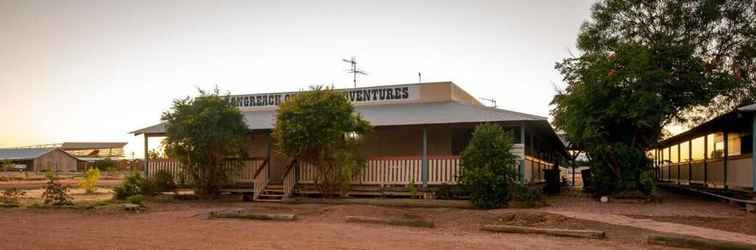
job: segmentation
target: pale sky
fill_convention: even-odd
[[[0,121],[0,147],[7,147],[68,141],[128,141],[127,152],[142,156],[142,139],[127,132],[158,123],[162,112],[168,109],[173,99],[195,94],[197,87],[208,89],[215,85],[234,94],[291,91],[317,84],[332,84],[336,87],[351,87],[351,79],[341,59],[356,56],[362,69],[370,74],[359,78],[360,86],[417,82],[417,73],[422,72],[424,81],[453,81],[476,97],[495,98],[500,108],[544,116],[549,116],[549,103],[555,92],[554,84],[564,86],[553,64],[572,53],[580,53],[574,48],[580,24],[589,17],[592,0],[492,1],[134,1],[0,0]]]

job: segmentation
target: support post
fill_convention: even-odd
[[[681,171],[680,167],[681,159],[681,147],[679,142],[677,145],[677,173],[676,178],[678,186],[679,185],[681,184],[680,179],[680,175]]]
[[[729,133],[726,127],[723,131],[723,145],[724,143],[723,150],[723,166],[724,174],[723,178],[724,190],[728,189],[728,183],[727,185],[728,179],[728,150],[728,137]]]
[[[709,138],[708,134],[704,136],[704,187],[707,188],[708,188],[708,136]]]
[[[668,169],[668,179],[671,183],[672,180],[671,178],[672,168],[672,163],[671,158],[672,154],[671,151],[671,147],[669,147],[668,154],[668,162],[669,160]]]
[[[272,131],[268,136],[267,150],[266,155],[267,153],[267,165],[268,163],[266,170],[266,179],[269,180],[270,180],[270,171],[272,167],[272,158],[271,160],[272,152],[272,142],[273,144]]]
[[[691,185],[692,177],[692,139],[688,141],[688,182],[687,182],[689,186]]]
[[[756,147],[753,146],[756,141],[756,115],[752,114],[752,139],[751,137],[752,143],[752,180],[751,184],[752,188],[752,192],[756,193]]]
[[[143,168],[144,176],[147,177],[148,175],[149,155],[148,142],[148,138],[149,138],[147,133],[145,133],[144,136],[144,170]]]
[[[429,164],[428,159],[427,138],[427,128],[424,127],[422,130],[422,141],[421,172],[421,179],[423,188],[427,188],[429,176]]]
[[[525,169],[526,159],[526,152],[525,131],[525,125],[523,122],[520,126],[520,141],[522,145],[522,153],[518,170],[519,175],[518,176],[519,180],[524,183],[524,179],[525,173],[524,174]]]

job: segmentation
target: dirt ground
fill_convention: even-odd
[[[479,224],[498,221],[502,214],[513,212],[509,210],[470,210],[447,208],[394,208],[358,205],[263,204],[230,202],[183,201],[176,203],[149,203],[146,213],[135,214],[113,209],[93,210],[47,209],[4,209],[0,214],[0,225],[14,225],[0,227],[0,249],[97,249],[108,248],[131,249],[405,249],[413,248],[432,249],[551,249],[560,248],[603,249],[612,248],[627,249],[650,248],[637,237],[620,238],[615,236],[607,240],[594,240],[553,237],[534,235],[500,234],[478,231]],[[295,213],[302,218],[293,222],[278,222],[223,219],[206,219],[210,210],[241,208],[257,211]],[[394,226],[354,224],[344,222],[344,217],[350,215],[385,217],[407,216],[408,214],[435,221],[436,228],[428,229]],[[630,228],[617,228],[605,225],[613,230],[609,235],[630,235],[644,232]],[[591,222],[583,225],[578,221],[573,223],[577,227],[590,226]]]
[[[645,243],[645,236],[655,233],[653,229],[617,225],[556,214],[562,212],[587,214],[599,218],[623,216],[706,228],[724,227],[729,222],[738,222],[737,226],[717,229],[752,235],[747,227],[756,228],[753,215],[726,204],[671,194],[664,194],[664,202],[651,204],[600,203],[586,197],[573,196],[569,194],[549,199],[550,206],[537,209],[508,209],[482,210],[451,208],[410,208],[347,204],[290,204],[239,202],[235,199],[215,201],[147,201],[147,211],[140,213],[127,212],[115,206],[93,209],[16,208],[0,210],[0,249],[272,249],[538,249],[667,249]],[[502,224],[557,228],[602,230],[607,232],[608,239],[602,240],[483,232],[478,229],[483,224]],[[240,209],[264,212],[295,213],[300,219],[292,222],[280,222],[227,219],[207,219],[210,211]],[[433,220],[435,228],[415,228],[411,227],[345,223],[345,216],[365,216],[387,218],[411,217]],[[85,200],[89,195],[77,194],[75,198]],[[706,218],[699,221],[683,219],[693,217]],[[89,197],[96,200],[105,196],[101,194]]]

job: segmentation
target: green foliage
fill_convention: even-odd
[[[97,183],[101,175],[100,171],[96,168],[91,168],[86,172],[84,177],[83,178],[79,183],[79,187],[86,190],[84,191],[89,194],[90,194],[95,192],[97,188]]]
[[[68,206],[73,205],[72,198],[71,196],[67,194],[68,188],[56,182],[54,174],[49,170],[46,175],[48,179],[45,189],[42,195],[43,202],[47,205],[60,206]]]
[[[675,93],[662,93],[661,97],[665,99],[676,96],[683,99],[687,96],[695,101],[702,93],[707,94],[713,90],[718,97],[710,103],[699,105],[692,109],[701,112],[684,112],[688,117],[700,121],[718,113],[727,112],[740,105],[754,103],[756,95],[756,71],[754,67],[756,54],[756,7],[751,0],[731,0],[723,1],[701,0],[605,0],[593,5],[592,19],[584,24],[578,38],[578,47],[587,53],[602,53],[615,51],[630,44],[635,44],[646,48],[653,63],[650,71],[644,75],[648,76],[653,75],[663,81],[643,81],[652,86],[657,85],[667,85],[666,91]],[[732,87],[722,91],[717,87],[723,81]],[[678,106],[668,111],[692,110]],[[625,70],[619,64],[616,72],[621,74]],[[639,78],[635,77],[622,77],[628,79]]]
[[[506,203],[510,198],[510,189],[515,180],[515,162],[516,156],[511,153],[512,143],[512,139],[511,135],[505,132],[500,126],[492,124],[481,124],[475,130],[469,144],[464,150],[461,155],[461,170],[460,183],[470,194],[473,205],[479,208],[498,208],[506,205]]]
[[[653,190],[651,183],[640,176],[647,175],[649,163],[642,151],[654,146],[662,134],[663,127],[674,122],[689,122],[701,114],[710,115],[706,110],[712,107],[726,112],[747,100],[753,100],[756,87],[754,83],[754,57],[756,53],[756,39],[753,35],[756,25],[754,11],[755,5],[749,0],[720,1],[604,0],[593,6],[592,19],[583,25],[578,40],[578,46],[584,53],[578,57],[565,59],[556,66],[568,84],[565,90],[553,99],[554,125],[567,133],[569,141],[583,148],[592,160],[591,165],[593,190],[599,193],[609,193],[627,189]]]
[[[411,178],[409,183],[407,189],[409,193],[412,198],[416,198],[417,196],[417,186],[415,181],[414,178]]]
[[[172,173],[165,170],[159,170],[153,177],[155,188],[157,192],[167,192],[175,190],[176,186],[175,180],[173,175]]]
[[[113,169],[115,165],[115,161],[114,161],[110,159],[101,159],[103,160],[98,160],[94,162],[94,167],[100,171],[106,172],[109,171],[113,170]]]
[[[140,194],[134,194],[136,195],[132,195],[126,198],[126,201],[129,203],[139,205],[143,205],[144,200],[144,196]]]
[[[523,208],[531,208],[535,207],[544,202],[543,194],[539,189],[535,188],[530,188],[524,184],[519,183],[514,185],[514,188],[512,196],[513,201],[521,202]]]
[[[308,91],[300,93],[291,97],[278,106],[277,122],[273,132],[277,150],[289,158],[311,163],[317,167],[316,185],[322,194],[329,196],[334,195],[348,187],[352,177],[357,174],[366,161],[359,156],[358,147],[361,140],[372,130],[368,122],[355,113],[352,105],[344,95],[331,89],[318,86]]]
[[[18,206],[19,204],[20,199],[25,195],[25,192],[16,188],[12,188],[10,189],[4,190],[0,195],[0,204],[15,206]]]
[[[170,110],[163,113],[162,119],[166,124],[166,137],[163,143],[168,156],[181,161],[184,172],[188,174],[198,194],[215,194],[220,186],[229,180],[235,169],[224,168],[223,163],[228,158],[244,158],[249,138],[249,132],[243,116],[237,107],[228,100],[227,96],[222,96],[217,88],[211,92],[199,91],[199,96],[175,100]]]
[[[11,160],[7,160],[7,159],[2,162],[2,171],[10,171],[14,168],[14,164]]]
[[[156,193],[156,189],[154,182],[148,179],[143,178],[138,172],[133,172],[118,186],[113,189],[114,193],[114,198],[118,200],[122,200],[126,199],[131,196],[138,195],[152,195]]]

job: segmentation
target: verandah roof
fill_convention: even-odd
[[[470,105],[451,101],[453,102],[424,103],[359,106],[355,107],[356,111],[373,126],[427,125],[436,124],[472,123],[489,122],[538,121],[547,123],[547,118],[539,116],[522,113],[501,109]],[[246,123],[250,130],[267,130],[272,129],[275,123],[275,110],[269,111],[252,111],[243,113]],[[145,134],[162,134],[166,131],[163,123],[130,132],[136,135]]]

